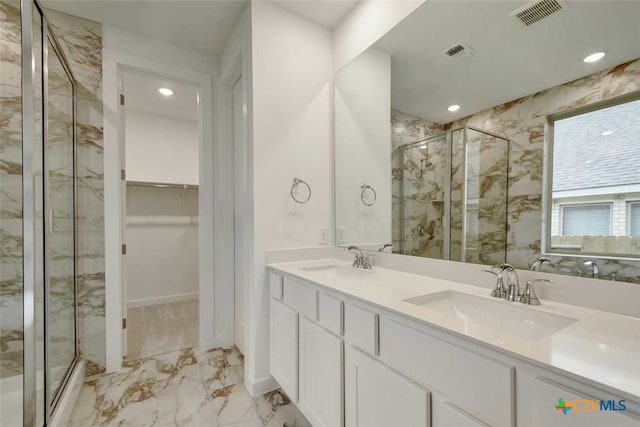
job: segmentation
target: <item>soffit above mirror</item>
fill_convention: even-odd
[[[509,1],[429,1],[427,6],[418,9],[375,44],[375,48],[391,54],[392,73],[391,84],[391,104],[393,109],[443,124],[509,101],[544,90],[640,57],[640,1],[600,1],[560,2],[561,10],[527,27],[511,14],[526,3]],[[462,45],[472,54],[457,58],[450,58],[445,51],[457,45]],[[606,51],[606,57],[595,63],[584,63],[582,59],[593,52]],[[459,104],[463,107],[453,114],[446,109],[453,104]]]

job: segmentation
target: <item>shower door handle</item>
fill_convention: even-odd
[[[50,235],[53,234],[54,228],[53,220],[54,218],[54,213],[53,209],[49,209],[48,212],[48,232]]]

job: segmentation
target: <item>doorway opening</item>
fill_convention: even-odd
[[[148,74],[128,71],[121,74],[122,135],[124,140],[122,181],[123,301],[123,348],[124,360],[132,360],[195,346],[199,344],[199,158],[198,87]]]

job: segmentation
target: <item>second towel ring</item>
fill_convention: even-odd
[[[303,180],[298,178],[294,178],[292,188],[291,186],[290,194],[293,200],[298,203],[300,204],[304,204],[308,202],[311,196],[311,189],[308,183]],[[301,200],[295,197],[294,191],[299,184],[302,184],[307,187],[308,193],[308,194],[306,198],[307,199]]]
[[[375,204],[377,199],[377,195],[375,189],[371,186],[365,183],[361,184],[361,199],[362,203],[366,206],[372,206]],[[369,202],[365,201],[365,194],[366,190],[370,190],[373,194],[373,201]]]

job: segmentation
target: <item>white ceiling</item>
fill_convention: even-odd
[[[360,0],[271,0],[271,2],[276,4],[285,9],[297,15],[317,23],[326,27],[332,29],[351,11]]]
[[[180,118],[194,121],[198,120],[197,88],[194,86],[169,80],[162,79],[151,76],[134,73],[124,73],[124,84],[125,104],[127,109],[131,109],[143,111],[163,116]],[[171,96],[163,96],[157,90],[162,87],[171,89],[175,93]]]
[[[640,1],[623,1],[609,0],[564,2],[565,9],[529,27],[524,26],[508,14],[528,2],[524,1],[444,1],[430,0],[379,41],[374,46],[392,55],[392,108],[439,123],[446,123],[486,109],[593,73],[640,57]],[[473,56],[457,60],[451,59],[443,53],[458,43],[468,44],[476,51]],[[586,55],[600,51],[607,52],[605,58],[597,63],[587,64],[582,61]],[[462,108],[456,113],[447,112],[447,106],[458,103]]]
[[[61,0],[43,0],[44,6],[110,26],[193,50],[206,55],[219,56],[248,1],[243,0]],[[329,28],[335,27],[350,10],[357,4],[359,0],[269,0],[293,13]]]
[[[190,49],[206,55],[220,55],[247,2],[246,0],[135,0],[131,1],[121,0],[43,0],[44,6],[134,33]]]

